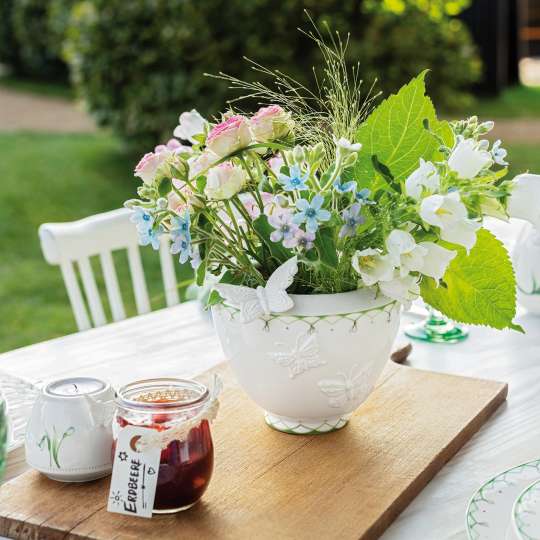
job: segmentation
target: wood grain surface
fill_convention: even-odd
[[[265,426],[260,411],[237,386],[227,367],[219,366],[225,385],[220,413],[213,428],[216,451],[216,466],[210,487],[200,503],[188,511],[172,516],[158,516],[148,520],[108,513],[106,509],[109,479],[83,484],[63,484],[52,481],[34,471],[28,471],[2,486],[0,493],[0,534],[11,538],[70,539],[91,538],[107,540],[115,539],[222,538],[292,539],[311,538],[376,539],[441,468],[474,433],[506,398],[507,386],[502,383],[419,370],[389,363],[373,394],[355,414],[346,428],[334,433],[316,436],[298,436],[279,433]]]

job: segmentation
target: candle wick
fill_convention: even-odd
[[[75,392],[78,393],[78,388],[76,384],[74,383],[72,383],[75,388]]]

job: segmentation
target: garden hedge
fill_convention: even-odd
[[[7,65],[14,71],[16,72],[20,71],[20,61],[17,43],[13,27],[13,11],[15,0],[0,0],[0,63]]]
[[[65,50],[77,88],[97,120],[138,145],[150,147],[171,133],[179,112],[195,107],[206,116],[223,109],[226,98],[233,97],[225,83],[204,76],[204,72],[215,73],[221,71],[246,79],[259,78],[242,58],[247,56],[266,66],[283,70],[303,82],[311,81],[312,66],[318,64],[318,48],[297,30],[297,26],[309,27],[304,12],[306,8],[318,24],[325,20],[342,34],[351,33],[350,56],[361,60],[366,87],[376,75],[385,91],[394,90],[427,66],[434,69],[429,82],[430,93],[440,106],[451,105],[463,100],[465,87],[478,73],[478,63],[468,32],[455,20],[444,16],[437,21],[413,6],[400,15],[391,12],[366,10],[358,0],[252,0],[139,0],[133,3],[122,0],[83,0],[74,7]]]
[[[12,16],[13,31],[16,41],[17,53],[20,59],[20,66],[18,71],[25,75],[37,78],[50,79],[65,77],[67,73],[67,69],[54,47],[51,47],[51,36],[49,28],[49,8],[52,0],[14,0]]]

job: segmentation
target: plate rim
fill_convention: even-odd
[[[491,482],[500,476],[502,476],[513,470],[530,465],[536,462],[539,475],[540,475],[540,458],[530,460],[517,465],[513,466],[501,471],[493,476],[483,483],[477,488],[469,499],[467,505],[465,513],[465,517],[467,537],[468,540],[478,540],[472,536],[471,528],[469,518],[472,503],[479,492]],[[530,484],[537,482],[535,481],[540,481],[540,476],[539,478]]]
[[[513,504],[511,517],[512,519],[512,525],[515,532],[517,536],[522,540],[526,540],[533,537],[528,536],[524,536],[522,532],[519,528],[516,519],[516,513],[518,505],[525,494],[529,492],[533,488],[537,485],[540,485],[540,479],[537,479],[523,489],[517,497]]]

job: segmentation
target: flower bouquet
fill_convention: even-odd
[[[499,140],[492,144],[485,138],[494,122],[480,122],[476,117],[454,122],[438,120],[432,102],[425,94],[425,71],[374,108],[374,96],[362,98],[358,70],[346,68],[343,47],[329,48],[316,37],[327,63],[316,94],[285,76],[255,65],[258,70],[275,76],[278,90],[224,76],[235,87],[249,90],[248,97],[268,102],[252,116],[229,110],[213,123],[194,111],[182,113],[173,139],[144,156],[134,171],[142,181],[138,199],[127,201],[143,245],[159,246],[159,236],[169,234],[172,253],[193,266],[197,284],[215,283],[208,300],[224,350],[246,391],[265,409],[267,422],[276,429],[297,433],[328,431],[344,426],[351,414],[369,394],[386,361],[398,327],[400,306],[421,296],[426,303],[455,321],[521,330],[514,322],[516,293],[513,269],[504,245],[481,225],[486,215],[505,220],[510,216],[540,221],[540,176],[525,174],[507,181],[507,155]]]

